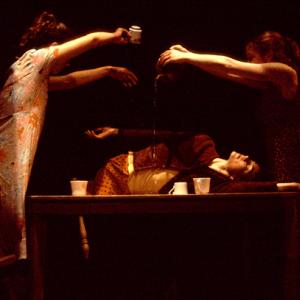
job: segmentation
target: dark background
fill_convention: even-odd
[[[256,92],[213,77],[192,68],[186,68],[176,82],[158,85],[156,94],[154,88],[155,64],[159,54],[173,44],[179,43],[192,50],[214,53],[222,53],[238,58],[243,58],[243,46],[249,39],[265,30],[276,30],[300,41],[300,9],[297,3],[266,1],[207,1],[188,0],[184,1],[152,0],[119,1],[97,0],[74,1],[56,0],[27,1],[2,1],[0,5],[1,50],[1,83],[5,78],[5,72],[14,59],[18,40],[25,28],[29,26],[36,14],[45,9],[50,9],[78,34],[85,33],[92,30],[114,30],[120,26],[128,28],[135,23],[143,28],[143,41],[141,45],[114,46],[110,45],[92,51],[72,61],[71,65],[66,71],[104,65],[116,65],[128,67],[139,76],[139,85],[130,91],[125,89],[116,81],[105,79],[78,89],[50,93],[45,123],[36,157],[28,192],[30,194],[69,194],[69,180],[74,177],[92,179],[105,160],[120,153],[139,148],[152,141],[140,142],[113,138],[105,141],[90,140],[85,137],[84,130],[99,126],[115,126],[123,128],[152,128],[154,123],[157,129],[186,130],[204,131],[215,139],[220,154],[226,156],[233,149],[249,154],[260,162],[259,132],[256,128],[253,107]],[[153,109],[153,101],[158,105]]]

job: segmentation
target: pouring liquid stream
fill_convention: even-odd
[[[157,107],[158,89],[158,78],[155,78],[154,83],[154,88],[153,105],[152,110],[153,108],[153,118],[152,129],[153,133],[152,140],[152,155],[153,167],[157,167],[158,165],[157,148],[156,144],[157,142],[157,138],[156,134],[157,134],[156,130],[157,122]]]

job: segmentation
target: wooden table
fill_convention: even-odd
[[[67,221],[68,216],[109,216],[121,216],[152,215],[156,214],[163,215],[172,215],[180,221],[180,215],[197,215],[215,219],[228,215],[233,216],[240,216],[241,223],[247,217],[263,216],[280,215],[283,224],[285,257],[283,285],[283,295],[278,297],[278,299],[294,300],[298,299],[298,290],[297,286],[298,274],[298,266],[296,266],[298,255],[298,240],[297,231],[299,226],[297,214],[300,202],[300,194],[293,192],[284,192],[280,193],[246,193],[195,195],[145,195],[113,196],[85,196],[81,197],[50,195],[40,195],[28,196],[26,200],[26,212],[28,231],[28,254],[32,264],[32,300],[45,300],[44,281],[45,270],[43,263],[45,252],[44,245],[47,238],[47,220],[53,216],[65,216]]]

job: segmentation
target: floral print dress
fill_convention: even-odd
[[[52,48],[45,48],[37,50],[33,49],[26,52],[10,67],[8,79],[4,85],[0,94],[0,255],[15,254],[20,258],[26,258],[25,233],[24,200],[32,167],[33,161],[43,124],[46,105],[48,97],[48,82],[50,66],[54,58]]]

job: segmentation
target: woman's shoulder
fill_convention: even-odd
[[[21,65],[19,64],[27,63],[30,61],[37,62],[41,59],[45,58],[52,54],[52,49],[48,48],[40,48],[38,49],[32,49],[28,50],[25,52],[18,58],[17,59],[14,64]]]

